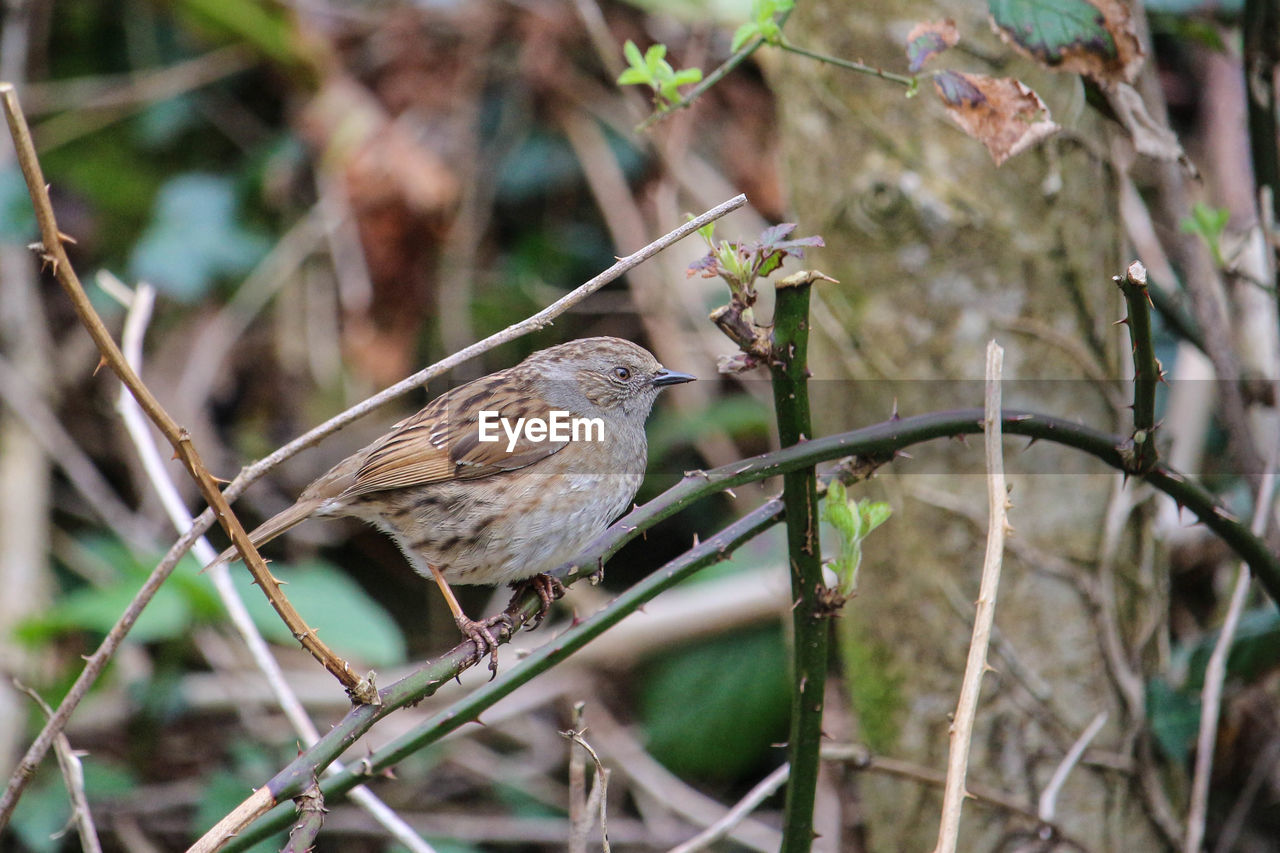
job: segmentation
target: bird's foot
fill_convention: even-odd
[[[556,578],[546,573],[541,573],[511,585],[516,591],[516,598],[527,589],[532,589],[541,598],[541,604],[538,611],[534,615],[526,624],[530,630],[540,625],[550,608],[551,604],[565,594],[565,588],[562,582]]]
[[[476,663],[482,660],[486,655],[490,658],[489,669],[491,673],[490,680],[496,677],[498,666],[497,654],[500,639],[504,634],[509,637],[514,630],[514,622],[507,613],[500,613],[492,617],[478,622],[461,615],[455,620],[460,632],[474,643],[477,651]]]

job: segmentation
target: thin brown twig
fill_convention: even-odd
[[[63,776],[72,809],[72,820],[76,827],[84,853],[102,853],[102,849],[87,799],[82,764],[77,753],[71,748],[70,740],[60,731],[55,740],[54,747],[58,763]],[[35,690],[13,679],[14,686],[27,695],[37,704],[47,717],[53,715],[53,710]]]
[[[47,151],[109,126],[149,105],[185,94],[252,67],[257,60],[241,44],[215,49],[204,55],[170,66],[122,75],[33,85],[34,92],[24,94],[30,101],[32,94],[42,103],[40,111],[64,108],[65,112],[40,122],[35,129],[35,135],[40,141],[40,150]]]
[[[568,787],[569,798],[568,805],[569,830],[567,846],[568,853],[586,853],[586,838],[590,823],[586,815],[585,757],[584,752],[574,748],[572,739],[569,748]],[[579,731],[582,727],[583,702],[579,701],[575,703],[572,709],[570,732],[561,732],[562,736],[566,737]]]
[[[785,783],[789,775],[790,765],[784,764],[774,770],[758,783],[721,818],[687,841],[671,849],[668,853],[696,853],[723,839],[731,830]]]
[[[68,258],[30,132],[13,86],[0,82],[0,95],[13,142],[35,211],[42,242],[42,256],[66,293],[82,323],[96,344],[103,362],[117,375],[170,444],[211,508],[271,604],[303,646],[359,701],[373,701],[376,692],[367,681],[356,675],[348,664],[322,643],[288,601],[251,542],[246,531],[205,466],[187,431],[173,419],[128,363],[89,299]]]
[[[1239,564],[1227,612],[1205,670],[1201,701],[1201,714],[1186,831],[1183,843],[1183,853],[1201,853],[1208,807],[1210,781],[1217,739],[1223,688],[1227,672],[1227,658],[1235,638],[1250,586],[1250,574],[1246,565]],[[1264,475],[1260,487],[1251,528],[1254,535],[1263,536],[1268,525],[1276,485],[1275,462],[1273,457]]]
[[[1043,790],[1039,799],[1037,811],[1041,820],[1046,823],[1052,822],[1056,813],[1057,798],[1070,772],[1080,761],[1088,746],[1101,730],[1107,721],[1108,715],[1106,711],[1100,711],[1073,744],[1056,769],[1049,782]]]
[[[337,415],[241,471],[224,493],[228,501],[237,498],[246,488],[277,465],[380,406],[420,386],[453,367],[502,344],[543,327],[605,285],[662,250],[746,203],[746,195],[738,195],[712,208],[624,258],[541,311],[413,375]],[[0,800],[0,829],[6,825],[19,798],[51,744],[54,733],[61,730],[152,597],[195,541],[212,527],[215,517],[213,509],[206,509],[165,555],[95,651],[49,721],[13,773]],[[0,84],[7,101],[13,87]]]
[[[973,633],[956,711],[952,725],[948,764],[941,818],[935,853],[953,853],[957,845],[961,812],[966,792],[966,780],[969,748],[983,676],[988,668],[987,655],[1002,564],[1004,540],[1009,528],[1007,519],[1008,499],[1003,465],[1001,417],[1001,380],[1004,351],[994,340],[988,344],[986,361],[985,440],[989,515],[987,544],[974,622]]]
[[[50,458],[60,467],[70,483],[81,495],[94,514],[134,549],[151,550],[155,545],[147,525],[124,503],[89,457],[62,425],[50,406],[35,390],[14,364],[0,356],[0,397]]]
[[[249,613],[225,563],[210,568],[211,581],[225,608],[232,624],[249,650],[250,656],[270,688],[272,697],[306,746],[318,741],[319,733],[290,685]],[[178,533],[191,526],[192,518],[153,440],[153,434],[136,400],[122,386],[117,403],[117,408],[149,479]],[[154,289],[145,284],[131,292],[117,281],[115,286],[131,294],[122,337],[122,351],[136,371],[141,371],[143,340],[155,296]],[[407,849],[416,853],[432,853],[432,848],[400,817],[365,786],[357,786],[348,796]],[[218,553],[204,537],[194,542],[193,551],[202,563],[209,564]],[[342,762],[335,762],[325,771],[331,773],[343,770]]]
[[[621,258],[607,269],[537,313],[451,355],[389,387],[312,429],[257,462],[245,467],[225,490],[228,500],[235,500],[250,485],[277,465],[385,404],[425,384],[455,367],[492,349],[552,324],[555,319],[631,269],[707,224],[746,204],[746,195],[738,195],[708,210],[633,253]]]
[[[844,762],[855,770],[879,773],[939,788],[944,787],[946,779],[944,772],[900,759],[875,755],[861,745],[831,744],[823,747],[821,756],[826,760]],[[978,783],[967,786],[967,795],[975,801],[1024,817],[1032,821],[1040,821],[1035,807],[1007,793]],[[1048,823],[1056,836],[1061,837],[1061,833],[1056,825]]]
[[[601,829],[603,853],[610,853],[607,816],[607,790],[609,771],[604,765],[596,751],[585,739],[586,728],[582,724],[582,703],[578,703],[574,709],[573,728],[559,733],[571,742],[571,754],[578,755],[578,750],[572,746],[580,747],[594,762],[595,772],[590,794],[585,801],[579,803],[580,811],[575,821],[571,815],[570,850],[585,850],[587,833],[593,821],[592,812],[598,809]],[[584,780],[578,779],[579,795]],[[579,764],[579,773],[586,768]]]
[[[30,131],[11,83],[0,83],[0,96],[18,160],[32,200],[41,237],[42,256],[65,291],[99,351],[102,359],[130,390],[149,417],[162,432],[210,505],[209,518],[218,517],[265,593],[297,637],[355,695],[376,696],[375,690],[321,643],[288,603],[204,464],[186,432],[168,414],[128,364],[88,298],[68,259]],[[15,769],[0,799],[0,829],[7,825],[18,800],[53,741],[53,736],[65,726],[70,714],[142,610],[198,534],[192,534],[174,558],[161,563],[103,642],[96,663],[91,662]]]

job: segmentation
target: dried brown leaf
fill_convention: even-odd
[[[920,71],[929,59],[958,43],[959,33],[953,19],[946,19],[939,21],[926,21],[916,24],[909,33],[906,40],[906,52],[909,62],[909,71],[914,74]]]
[[[935,76],[934,84],[951,118],[968,134],[984,143],[997,165],[1053,134],[1061,128],[1050,119],[1047,107],[1037,94],[1018,80],[944,70]]]

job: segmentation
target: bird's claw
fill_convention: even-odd
[[[565,594],[565,587],[560,580],[546,573],[541,573],[516,584],[517,596],[525,590],[530,589],[537,593],[541,601],[539,609],[525,625],[530,629],[536,628],[543,620],[549,611],[551,604]]]
[[[509,637],[514,629],[514,624],[510,616],[505,613],[501,613],[479,622],[463,617],[457,620],[459,631],[474,643],[477,651],[477,663],[487,655],[490,659],[489,668],[491,673],[490,680],[496,677],[498,666],[497,656],[500,637],[504,634]],[[493,633],[496,627],[498,634]]]

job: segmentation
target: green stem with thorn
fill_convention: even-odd
[[[1156,388],[1162,377],[1160,366],[1154,352],[1151,321],[1151,307],[1145,269],[1141,263],[1135,261],[1126,270],[1125,274],[1114,279],[1119,286],[1128,308],[1128,314],[1124,321],[1128,326],[1132,343],[1134,367],[1134,395],[1133,412],[1134,424],[1131,473],[1141,474],[1150,471],[1159,459],[1155,443],[1155,404]]]
[[[782,852],[803,853],[810,850],[813,838],[813,817],[822,733],[822,716],[829,651],[831,609],[822,572],[819,538],[816,469],[809,465],[783,475],[783,490],[792,594],[793,658],[791,717],[788,750],[791,770],[786,795]],[[808,388],[807,351],[811,286],[817,275],[804,271],[778,281],[770,362],[774,404],[781,446],[797,446],[813,438]]]

